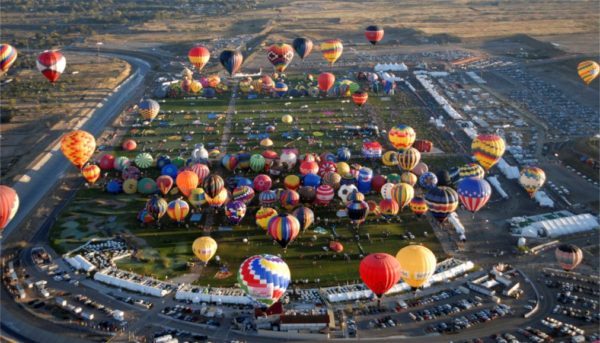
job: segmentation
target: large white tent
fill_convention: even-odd
[[[588,231],[598,229],[600,225],[596,217],[588,213],[582,214],[559,218],[539,221],[522,228],[521,235],[525,237],[546,237],[553,238],[565,235]]]

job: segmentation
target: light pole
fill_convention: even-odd
[[[96,43],[97,51],[97,64],[99,64],[99,54],[100,48],[103,44],[103,42],[98,42]]]

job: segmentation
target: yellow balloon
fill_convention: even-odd
[[[125,180],[122,185],[124,193],[129,194],[133,194],[137,191],[137,187],[138,181],[135,179],[132,178]]]
[[[206,264],[216,253],[218,247],[217,242],[212,238],[207,236],[198,238],[193,242],[192,246],[192,250],[196,257]]]
[[[588,85],[595,79],[597,78],[600,73],[600,66],[596,61],[587,60],[578,64],[578,74],[583,81]]]
[[[282,122],[287,124],[291,124],[293,121],[293,117],[290,115],[286,115],[282,116]]]
[[[400,262],[402,279],[409,285],[414,288],[418,288],[424,285],[435,272],[437,260],[432,251],[424,246],[420,245],[408,245],[397,252],[396,259]]]
[[[398,152],[389,150],[391,151],[389,151],[385,152],[382,157],[382,162],[385,166],[389,166],[389,167],[398,165]]]
[[[350,173],[350,166],[345,162],[338,162],[336,165],[336,169],[338,174],[343,176]]]
[[[278,213],[275,209],[267,207],[261,207],[257,212],[255,217],[256,219],[256,224],[264,230],[266,230],[269,222],[271,218],[275,217],[279,214]]]

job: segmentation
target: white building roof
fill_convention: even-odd
[[[582,214],[559,218],[539,221],[531,224],[523,228],[520,234],[525,237],[548,237],[553,238],[565,235],[598,229],[600,225],[596,217],[588,213]]]

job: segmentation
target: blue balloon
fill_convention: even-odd
[[[315,174],[311,174],[313,173],[309,174],[308,174],[303,177],[303,185],[306,186],[316,187],[320,185],[321,181],[321,177]]]
[[[361,193],[366,194],[370,192],[372,188],[371,185],[371,180],[366,181],[362,180],[359,180],[357,184],[358,191]]]
[[[167,175],[174,179],[175,180],[177,177],[179,170],[177,166],[171,163],[170,163],[161,168],[161,175]]]
[[[427,190],[431,190],[435,188],[436,188],[438,181],[437,177],[434,173],[430,172],[424,172],[419,178],[419,185],[423,188]]]
[[[339,162],[345,162],[351,159],[351,151],[346,147],[342,147],[337,150],[337,155],[336,155],[338,163]]]
[[[171,163],[170,157],[167,155],[162,155],[158,157],[157,160],[156,164],[157,168],[161,169],[166,165]]]
[[[122,192],[122,184],[121,180],[118,180],[114,179],[110,181],[109,181],[106,186],[106,191],[113,194],[117,194]]]
[[[207,98],[214,98],[216,94],[216,93],[215,89],[211,88],[204,88],[203,91],[203,96]]]
[[[253,186],[253,181],[248,178],[242,177],[236,177],[236,187],[247,186]]]

